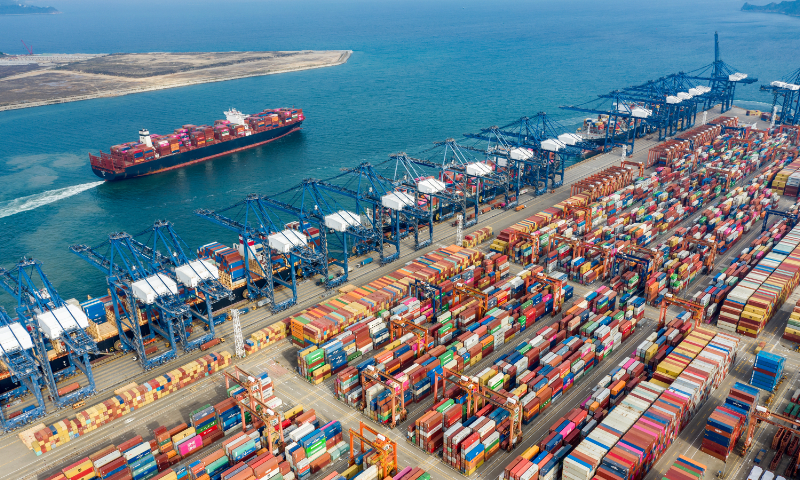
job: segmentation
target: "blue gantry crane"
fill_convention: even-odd
[[[101,244],[95,247],[84,245],[73,245],[69,249],[105,274],[112,302],[116,326],[120,334],[120,348],[124,351],[134,351],[142,368],[148,370],[177,357],[177,347],[176,334],[192,323],[188,307],[180,297],[177,283],[162,271],[159,264],[143,253],[148,247],[132,235],[125,232],[114,232]],[[157,342],[157,334],[167,343],[166,351],[146,353],[147,345]],[[147,333],[142,329],[147,322]]]
[[[593,131],[589,128],[581,128],[577,131],[586,142],[595,142],[606,152],[618,146],[624,146],[630,154],[634,151],[636,139],[657,128],[665,129],[665,119],[654,114],[653,110],[649,108],[631,95],[618,90],[608,94],[598,95],[598,98],[576,105],[561,106],[560,109],[605,116],[606,126],[602,131]]]
[[[510,205],[515,207],[523,186],[529,186],[537,188],[539,183],[537,179],[542,162],[536,158],[533,148],[519,145],[512,139],[506,137],[497,125],[482,130],[476,134],[466,133],[465,137],[476,140],[483,145],[482,149],[485,153],[487,160],[494,164],[496,170],[504,173],[514,191],[514,196],[518,199]]]
[[[429,158],[434,159],[438,157],[442,158],[442,165],[450,165],[449,170],[456,176],[461,175],[463,179],[463,185],[467,192],[474,189],[475,196],[472,200],[477,208],[479,204],[484,203],[489,196],[494,197],[499,194],[503,195],[506,208],[513,208],[516,204],[516,199],[511,199],[514,184],[511,176],[506,169],[500,168],[486,150],[472,146],[458,144],[453,138],[440,142],[434,142],[434,147],[429,150],[435,153]],[[485,158],[482,160],[474,157],[471,153],[479,153]]]
[[[658,131],[660,141],[694,125],[698,109],[708,110],[718,103],[723,113],[731,108],[737,84],[750,84],[758,80],[737,71],[720,59],[718,36],[715,32],[715,62],[689,72],[679,72],[637,85],[613,91],[578,105],[561,106],[562,109],[606,116],[606,126],[602,132],[578,131],[587,140],[598,142],[607,151],[617,146],[627,146],[629,152],[633,152],[635,139],[653,131]]]
[[[393,171],[390,175],[395,185],[399,190],[407,193],[412,192],[416,204],[419,205],[421,200],[429,214],[432,222],[438,222],[454,216],[460,212],[467,218],[467,201],[463,190],[448,189],[447,184],[441,180],[443,172],[437,164],[409,156],[404,152],[390,155],[390,159],[386,166]],[[434,199],[438,200],[438,205],[434,207]]]
[[[790,229],[794,227],[798,222],[798,215],[793,213],[772,209],[767,209],[762,224],[762,233],[768,230],[769,226],[769,220],[770,216],[778,216],[784,218],[786,218]]]
[[[384,215],[385,211],[378,193],[369,189],[365,192],[355,190],[333,183],[338,179],[344,178],[351,179],[347,173],[343,173],[338,176],[328,180],[306,179],[301,182],[302,188],[307,189],[309,194],[320,204],[324,205],[323,213],[330,212],[325,217],[328,228],[341,232],[342,226],[356,241],[354,248],[356,255],[362,255],[374,250],[379,256],[379,263],[383,265],[394,261],[399,258],[400,249],[399,224],[388,217],[390,232],[397,234],[390,235],[390,242],[395,246],[395,251],[389,255],[384,254],[384,244],[386,240]],[[353,201],[355,207],[354,211],[345,210],[333,196],[323,194],[323,192],[339,195]],[[368,225],[362,225],[361,212],[367,213],[364,217]]]
[[[29,423],[45,414],[46,409],[42,391],[42,372],[36,358],[35,349],[32,337],[21,323],[13,321],[4,309],[0,306],[0,357],[7,367],[12,381],[19,384],[33,395],[35,399],[35,404],[25,408],[20,414],[9,419],[0,407],[0,425],[4,430],[9,431]]]
[[[322,224],[321,229],[326,229],[329,236],[327,240],[327,249],[329,262],[340,267],[342,271],[341,275],[334,280],[339,284],[346,282],[349,277],[349,259],[351,255],[363,255],[371,251],[377,252],[383,264],[399,257],[398,250],[389,259],[383,255],[384,236],[383,225],[383,210],[379,207],[373,216],[360,215],[365,204],[379,206],[379,202],[359,193],[327,181],[312,179],[305,179],[295,186],[270,197],[270,201],[284,201],[306,216],[314,216],[320,219]],[[355,204],[356,210],[350,209]],[[344,205],[342,199],[347,201]]]
[[[99,353],[95,341],[85,330],[88,326],[88,319],[80,307],[66,302],[58,293],[44,273],[39,262],[32,259],[24,258],[11,270],[0,269],[0,286],[15,298],[17,305],[16,310],[20,322],[30,334],[34,348],[30,350],[42,370],[43,376],[53,402],[58,409],[68,406],[82,399],[95,394],[95,382],[90,362],[90,355]],[[76,368],[83,372],[86,378],[86,384],[70,392],[60,395],[57,381],[74,372]],[[55,373],[51,366],[46,342],[50,342],[54,351],[65,354],[69,362],[69,368]]]
[[[296,279],[298,274],[296,267],[298,260],[304,276],[310,277],[319,273],[326,281],[326,288],[333,288],[344,281],[329,278],[327,236],[324,221],[318,212],[307,213],[287,203],[258,194],[250,194],[241,201],[231,206],[215,211],[204,209],[197,210],[195,214],[239,234],[243,248],[244,266],[248,297],[252,299],[265,299],[276,313],[297,303]],[[291,290],[291,298],[278,301],[275,295],[276,284]],[[286,228],[280,214],[297,218],[297,229]],[[309,241],[313,236],[312,228],[318,228],[318,244]],[[274,272],[288,272],[289,278],[280,278]],[[262,245],[261,253],[248,246]]]
[[[391,220],[390,237],[392,242],[396,242],[399,253],[399,240],[405,236],[409,229],[413,231],[416,250],[432,244],[433,238],[433,220],[430,212],[418,207],[418,199],[414,199],[414,194],[400,187],[396,187],[393,181],[379,172],[375,167],[368,162],[363,162],[354,168],[343,168],[342,172],[353,176],[356,182],[355,191],[360,193],[366,191],[369,196],[379,200],[382,207],[388,210],[394,216]],[[419,241],[419,229],[421,224],[428,227],[429,239]]]
[[[709,87],[698,84],[696,80],[690,78],[683,73],[669,75],[637,85],[626,88],[609,97],[623,99],[630,102],[625,111],[631,110],[630,103],[650,114],[644,116],[648,125],[659,132],[659,139],[663,140],[670,136],[674,136],[678,132],[692,127],[695,123],[699,105],[704,104],[711,91]],[[634,130],[632,137],[642,133]]]
[[[703,109],[708,110],[719,103],[722,114],[732,108],[737,84],[755,84],[759,79],[740,72],[720,59],[719,35],[715,31],[714,38],[714,62],[686,73],[688,79],[708,82],[709,93],[705,98]]]
[[[588,143],[581,136],[567,132],[566,128],[542,111],[532,117],[523,117],[502,127],[489,127],[476,134],[465,134],[466,137],[488,142],[487,154],[494,157],[503,156],[516,164],[516,174],[507,180],[513,184],[513,177],[520,178],[519,183],[524,182],[533,187],[535,195],[541,195],[563,185],[565,164],[572,158],[579,158],[585,151],[594,149],[595,145]]]
[[[178,324],[178,339],[187,351],[192,350],[209,341],[215,337],[215,321],[212,303],[227,297],[233,300],[233,293],[219,281],[219,269],[210,261],[198,258],[181,238],[169,221],[157,220],[152,228],[142,232],[142,236],[149,233],[149,238],[137,245],[141,255],[148,259],[158,271],[169,276],[172,281],[183,286],[183,291],[180,295],[188,308],[191,318],[205,325],[203,329],[207,332],[190,339],[190,333],[187,329],[192,325]]]
[[[414,197],[414,205],[418,205],[421,198],[430,214],[432,221],[440,221],[463,213],[465,227],[469,227],[478,223],[479,213],[479,206],[487,195],[503,194],[507,205],[509,204],[510,189],[513,185],[506,174],[495,170],[494,165],[474,158],[471,152],[478,151],[485,155],[485,151],[457,144],[453,138],[438,142],[434,142],[434,146],[413,156],[403,153],[390,155],[390,160],[383,166],[396,189]],[[433,199],[437,199],[438,205],[434,208]],[[473,207],[473,215],[467,211]]]
[[[800,124],[800,68],[790,74],[779,81],[774,81],[767,85],[762,85],[759,90],[769,92],[773,95],[773,99],[771,113],[775,114],[777,110],[781,113],[777,118],[777,123],[785,125],[796,125]]]

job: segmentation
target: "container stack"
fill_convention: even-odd
[[[312,346],[305,349],[298,351],[298,367],[300,374],[313,384],[319,384],[330,376],[331,365],[325,363],[325,350]]]
[[[631,393],[622,403],[611,411],[603,420],[601,424],[602,428],[596,428],[564,459],[562,476],[579,480],[590,480],[598,469],[607,470],[613,475],[626,477],[617,473],[619,466],[612,462],[613,456],[607,462],[602,463],[609,451],[615,448],[620,439],[658,397],[664,389],[648,382],[638,384]],[[625,453],[624,458],[629,456]]]
[[[434,453],[443,443],[442,421],[443,417],[442,413],[436,409],[426,413],[415,421],[415,436],[417,444],[420,448],[429,453]]]
[[[414,468],[410,467],[406,467],[398,472],[395,476],[390,478],[386,478],[385,480],[430,480],[430,474],[422,469],[417,467]],[[332,480],[330,479],[323,479],[326,480]]]
[[[766,253],[759,262],[731,291],[723,304],[721,315],[727,323],[732,323],[735,316],[737,323],[737,333],[755,338],[763,329],[765,325],[797,285],[800,280],[800,226],[796,226],[789,232],[773,247],[772,252]]]
[[[756,355],[753,371],[750,380],[750,384],[760,389],[773,392],[783,373],[785,361],[785,357],[767,352],[763,350]]]
[[[362,389],[360,375],[360,371],[355,367],[348,367],[336,376],[334,387],[335,393],[338,399],[346,403],[352,407],[356,407],[360,401],[362,396]]]
[[[178,480],[218,478],[226,479],[275,478],[307,478],[331,463],[347,455],[350,447],[343,441],[341,423],[334,421],[320,427],[314,411],[302,413],[302,407],[297,407],[285,413],[284,432],[292,442],[283,454],[286,460],[267,451],[258,430],[231,432],[222,443],[221,447],[190,460],[184,467],[175,467],[178,463],[196,456],[200,450],[223,438],[221,430],[204,438],[197,434],[195,427],[181,424],[169,430],[164,427],[155,428],[155,441],[145,441],[140,435],[117,445],[110,445],[62,469],[60,473],[46,480],[64,480],[101,478],[111,480],[145,480]],[[209,405],[192,412],[191,417],[200,427],[208,412],[215,411]],[[415,471],[408,477],[409,471],[403,470],[404,478],[424,478]],[[197,442],[197,447],[186,451],[186,445]],[[361,469],[359,464],[355,469],[344,472],[358,473]],[[363,466],[375,461],[367,459]],[[306,448],[299,447],[301,442]]]
[[[465,235],[462,246],[465,248],[476,248],[480,244],[488,240],[492,237],[492,227],[484,227],[468,235]]]
[[[703,464],[691,458],[679,455],[677,460],[671,465],[667,472],[664,473],[663,478],[667,480],[686,480],[687,478],[697,480],[704,480],[707,467]]]
[[[701,449],[704,452],[723,461],[727,461],[728,457],[732,451],[741,433],[744,423],[744,417],[739,413],[725,406],[718,406],[710,416],[707,421],[704,433]]]
[[[220,430],[216,411],[211,405],[207,405],[200,409],[196,410],[190,414],[190,424],[194,429],[197,437],[193,445],[187,444],[184,449],[177,445],[179,453],[186,455],[182,450],[190,451],[203,445],[204,438]]]
[[[697,329],[692,332],[660,362],[657,366],[653,376],[652,382],[663,387],[669,387],[684,370],[689,364],[714,337],[714,333],[701,329]]]
[[[595,477],[627,480],[644,477],[648,468],[660,458],[703,403],[724,378],[729,370],[739,341],[737,337],[722,333],[716,335],[684,369],[668,388],[664,389],[650,382],[639,383],[601,423],[606,428],[596,428],[590,423],[581,431],[586,437],[564,460],[562,478],[581,480]],[[622,406],[639,406],[642,401],[650,404],[642,415],[648,419],[645,423],[637,423],[637,428],[625,430],[621,419],[615,426],[607,423]],[[613,380],[609,378],[603,385]],[[657,395],[652,397],[648,393]]]
[[[798,300],[794,306],[789,318],[783,334],[783,338],[792,342],[800,343],[800,300]]]
[[[114,420],[216,372],[229,365],[231,356],[228,351],[210,353],[181,367],[140,385],[130,387],[107,400],[79,412],[73,417],[64,419],[49,426],[38,425],[20,433],[19,437],[28,448],[38,455],[51,450]]]
[[[252,333],[245,341],[245,350],[247,354],[254,353],[275,343],[276,342],[286,338],[289,332],[288,324],[288,320],[283,320]]]

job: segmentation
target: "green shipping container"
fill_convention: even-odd
[[[228,468],[229,463],[228,461],[228,457],[223,457],[218,460],[216,460],[207,465],[206,466],[206,473],[210,476],[224,468]]]
[[[212,427],[216,426],[217,424],[216,420],[212,422],[211,422],[206,425],[204,425],[201,429],[197,430],[196,431],[197,434],[199,434],[203,432]]]
[[[441,365],[444,365],[452,360],[454,355],[452,350],[448,350],[438,358],[439,360]]]
[[[190,417],[202,411],[211,407],[210,404],[208,404],[195,410],[190,413]]]
[[[308,364],[310,364],[324,358],[324,350],[322,349],[318,349],[308,354],[304,357],[304,361]]]
[[[437,408],[437,412],[442,413],[455,403],[452,399],[447,399],[449,400],[442,405]]]

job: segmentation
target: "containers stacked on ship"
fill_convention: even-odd
[[[98,156],[90,155],[90,162],[93,170],[99,177],[109,180],[115,180],[151,174],[193,163],[265,143],[297,130],[304,119],[302,111],[298,109],[283,109],[266,111],[259,114],[246,116],[233,109],[225,113],[228,119],[215,121],[213,126],[205,125],[184,125],[168,135],[152,134],[145,129],[139,132],[139,141],[112,146],[109,154],[102,153]]]
[[[750,380],[750,384],[758,388],[772,392],[782,377],[785,361],[785,357],[761,350],[756,356],[753,369]]]

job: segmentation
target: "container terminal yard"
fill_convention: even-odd
[[[591,125],[608,130],[603,153],[566,168],[568,152],[581,151],[583,139],[563,132],[513,144],[508,127],[493,127],[465,137],[486,143],[466,146],[452,140],[437,143],[428,159],[396,154],[389,161],[408,170],[387,192],[379,189],[390,182],[379,166],[363,165],[342,174],[378,181],[369,190],[313,179],[286,193],[313,192],[314,206],[255,195],[227,209],[198,211],[198,215],[239,234],[239,246],[205,245],[195,251],[183,245],[167,221],[137,235],[114,233],[99,247],[72,246],[73,251],[108,272],[109,296],[98,307],[63,299],[46,279],[46,265],[28,259],[3,273],[3,285],[19,307],[0,326],[3,362],[24,387],[6,389],[0,470],[4,478],[395,478],[643,478],[796,476],[798,439],[792,435],[800,393],[796,384],[800,322],[798,285],[797,156],[800,130],[788,121],[731,106],[733,89],[703,110],[703,96],[715,89],[695,92],[694,112],[677,114],[664,124],[634,120],[635,108],[647,119],[654,111],[649,103],[628,104],[627,123],[611,121],[620,104]],[[277,228],[271,210],[297,215],[298,222]],[[113,343],[129,355],[106,352],[112,328],[128,333]],[[525,122],[553,127],[543,115]],[[774,87],[776,101],[794,89]],[[731,84],[747,78],[730,72]],[[445,150],[445,164],[431,161]],[[332,192],[350,197],[336,204]]]

